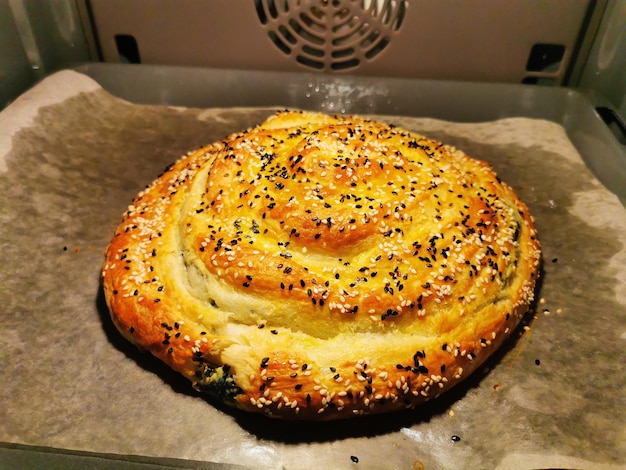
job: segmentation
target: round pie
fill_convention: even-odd
[[[133,200],[107,249],[101,280],[114,324],[127,339],[142,347],[188,378],[200,393],[241,409],[287,419],[327,420],[411,408],[439,396],[466,377],[490,356],[516,327],[532,302],[540,263],[540,249],[531,215],[510,187],[501,181],[489,166],[453,148],[400,128],[356,117],[284,111],[271,116],[264,123],[187,154],[171,166]]]

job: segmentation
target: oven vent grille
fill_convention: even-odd
[[[373,60],[387,47],[403,23],[408,5],[408,0],[255,0],[256,9],[260,22],[266,29],[269,37],[275,46],[286,55],[292,57],[303,66],[321,71],[338,71],[354,69],[364,62]]]

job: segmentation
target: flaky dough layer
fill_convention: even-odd
[[[256,127],[185,155],[134,199],[108,248],[101,280],[114,323],[126,338],[147,350],[189,379],[199,391],[242,409],[290,419],[332,419],[409,408],[439,396],[477,368],[498,347],[519,322],[532,300],[541,254],[531,215],[509,186],[500,181],[488,165],[451,148],[405,130],[359,118],[284,111]]]

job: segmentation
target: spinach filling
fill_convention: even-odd
[[[243,392],[237,385],[232,375],[229,373],[230,369],[230,365],[214,366],[205,363],[196,375],[198,379],[194,384],[194,388],[204,395],[216,400],[223,402],[233,402],[235,397]]]

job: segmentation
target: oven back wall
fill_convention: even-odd
[[[591,17],[601,13],[604,2],[572,0],[510,0],[506,2],[491,0],[463,0],[452,2],[435,2],[424,0],[374,0],[325,2],[321,1],[233,0],[226,2],[187,0],[90,0],[94,23],[105,61],[281,71],[314,70],[368,75],[461,80],[563,84]]]

